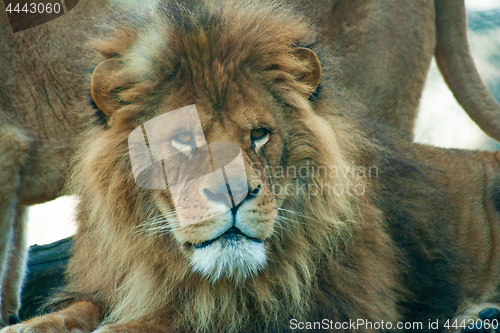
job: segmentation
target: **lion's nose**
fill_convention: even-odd
[[[257,197],[260,191],[261,187],[260,183],[258,186],[253,189],[252,190],[249,186],[249,190],[245,198],[238,204],[234,206],[231,210],[231,211],[234,217],[235,216],[237,211],[243,202],[254,198]]]
[[[229,197],[226,190],[221,190],[220,188],[213,190],[209,190],[205,188],[203,192],[207,198],[211,201],[219,203],[222,203],[228,206],[228,207],[232,207],[232,205]]]
[[[257,187],[256,187],[251,191],[250,191],[249,192],[248,196],[252,196],[254,197],[258,195],[260,191],[261,187],[260,183]],[[249,186],[249,190],[251,189],[250,188]]]
[[[235,204],[231,189],[225,184],[212,189],[205,188],[203,191],[208,200],[219,203],[223,203],[229,207],[233,207],[231,209],[232,214],[235,215],[238,209],[245,201],[250,200],[258,196],[261,190],[261,186],[260,184],[254,188],[248,186],[248,191],[244,199]]]

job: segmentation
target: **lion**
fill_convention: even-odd
[[[78,116],[80,106],[87,97],[87,83],[79,73],[80,68],[86,68],[93,58],[85,49],[85,41],[98,33],[99,27],[94,25],[99,14],[106,14],[107,0],[94,1],[82,0],[78,6],[62,17],[41,26],[15,34],[11,33],[4,10],[0,16],[0,61],[2,68],[0,72],[0,227],[0,267],[1,285],[0,326],[18,322],[19,297],[26,257],[26,228],[24,220],[28,206],[54,199],[61,194],[68,176],[69,162],[73,156],[75,143],[84,130],[87,120]],[[363,0],[296,1],[281,0],[281,4],[286,7],[293,3],[298,14],[313,19],[319,30],[319,40],[332,46],[329,50],[335,57],[336,69],[333,78],[341,89],[345,89],[366,107],[364,111],[380,121],[399,129],[411,137],[419,100],[431,58],[434,53],[448,83],[461,103],[475,121],[492,137],[500,139],[497,112],[498,108],[480,80],[470,56],[465,31],[465,18],[463,2],[441,1]],[[142,3],[140,10],[147,7]]]
[[[448,320],[478,305],[480,318],[498,310],[499,252],[499,154],[440,149],[411,143],[389,127],[365,117],[364,107],[335,83],[336,62],[325,45],[316,42],[315,29],[305,18],[273,2],[219,1],[206,0],[192,5],[170,4],[144,16],[138,15],[113,24],[109,37],[95,45],[103,59],[91,76],[90,91],[97,110],[87,107],[88,114],[96,112],[101,120],[84,131],[70,186],[81,198],[77,211],[78,226],[73,255],[68,264],[67,284],[52,301],[62,310],[3,329],[2,333],[35,332],[275,332],[320,329],[344,332],[397,332],[446,328]],[[222,181],[205,181],[205,175],[215,178],[218,171]]]

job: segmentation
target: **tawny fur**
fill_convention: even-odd
[[[71,182],[80,199],[75,250],[68,267],[68,285],[55,301],[73,306],[1,332],[43,332],[47,326],[60,333],[75,329],[81,332],[274,332],[290,330],[289,320],[320,321],[324,318],[340,322],[362,318],[374,322],[446,320],[463,310],[466,303],[499,302],[497,291],[499,276],[498,158],[497,154],[447,150],[411,144],[394,132],[363,117],[362,106],[343,93],[334,81],[335,61],[328,54],[328,49],[314,43],[316,35],[309,22],[274,4],[233,1],[208,1],[192,8],[176,5],[168,6],[149,17],[135,19],[114,28],[109,38],[96,46],[105,59],[113,56],[121,65],[108,74],[103,91],[111,91],[118,102],[105,127],[96,125],[86,130]],[[207,225],[201,224],[201,233],[184,227],[160,234],[137,233],[137,227],[172,208],[167,191],[141,189],[135,184],[128,154],[127,139],[132,130],[144,122],[166,112],[195,103],[207,140],[232,142],[241,146],[246,164],[258,162],[268,167],[317,165],[345,170],[333,176],[319,173],[275,179],[260,177],[261,186],[293,184],[295,180],[308,185],[322,183],[347,189],[351,184],[363,186],[363,194],[276,194],[262,202],[263,208],[272,203],[278,214],[262,210],[263,224],[273,226],[272,234],[263,237],[269,259],[266,268],[240,284],[226,278],[210,282],[189,267],[190,245],[180,242],[179,234],[200,243]],[[320,92],[310,99],[314,88],[303,81],[314,68],[313,63],[297,56],[297,46],[311,46],[319,56],[323,70]],[[270,138],[257,155],[249,145],[248,131],[263,125],[271,130]],[[353,168],[376,167],[377,172],[369,178],[361,172],[344,172]],[[175,219],[165,217],[165,226],[176,225]],[[247,175],[255,175],[255,169],[247,168]]]
[[[2,3],[0,7],[0,202],[0,326],[7,325],[9,316],[18,315],[20,291],[27,252],[25,219],[27,206],[53,199],[60,195],[67,176],[71,158],[74,154],[74,141],[86,124],[76,112],[76,104],[84,104],[88,97],[85,78],[80,74],[88,60],[82,44],[90,30],[95,30],[91,17],[99,13],[104,13],[103,1],[81,1],[80,5],[62,17],[47,24],[14,34],[8,24],[8,19]]]
[[[0,59],[3,67],[0,73],[0,120],[5,130],[21,133],[20,139],[28,145],[26,150],[16,150],[2,142],[1,163],[13,166],[1,174],[0,183],[6,183],[1,197],[0,228],[5,231],[0,242],[0,275],[5,277],[2,287],[2,322],[6,323],[9,316],[16,314],[26,252],[23,219],[24,206],[49,200],[58,196],[67,176],[68,162],[74,154],[73,141],[83,130],[85,121],[77,116],[74,105],[87,98],[86,81],[78,73],[81,67],[85,67],[88,54],[81,49],[82,42],[97,31],[91,20],[103,12],[104,1],[81,2],[77,7],[62,18],[39,27],[12,35],[3,10],[0,19]],[[497,138],[496,112],[482,113],[486,110],[496,110],[496,106],[480,82],[471,60],[465,36],[463,3],[445,1],[438,9],[438,24],[436,32],[434,0],[422,2],[394,0],[330,0],[332,1],[299,2],[297,12],[316,21],[322,41],[331,44],[337,67],[333,78],[341,88],[348,89],[353,97],[367,106],[366,111],[376,118],[403,131],[411,136],[419,100],[431,58],[434,53],[436,33],[438,34],[438,61],[456,95],[472,116],[493,137]],[[459,32],[451,26],[457,16],[462,24]],[[466,69],[466,73],[456,71],[457,67]],[[8,261],[8,248],[13,254]]]

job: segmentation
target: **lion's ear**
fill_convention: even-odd
[[[95,69],[91,77],[91,95],[94,102],[102,112],[109,116],[121,106],[115,96],[113,95],[114,91],[122,86],[118,81],[111,79],[113,73],[119,70],[121,63],[119,59],[113,58],[112,59],[108,59],[99,64]]]
[[[307,48],[300,47],[296,49],[296,56],[301,60],[309,64],[309,68],[308,72],[304,73],[301,78],[301,81],[310,85],[313,91],[315,91],[319,84],[321,76],[321,65],[318,57],[315,52]]]

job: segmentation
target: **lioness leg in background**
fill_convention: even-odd
[[[1,286],[2,312],[2,321],[6,320],[8,324],[14,324],[19,322],[18,313],[20,306],[20,302],[21,288],[24,275],[28,249],[27,244],[27,207],[23,206],[17,205],[14,212],[14,222],[11,235],[10,244],[10,250],[7,258],[6,269]]]
[[[18,207],[16,191],[20,182],[20,172],[27,155],[27,147],[30,141],[21,131],[16,128],[8,126],[0,128],[0,259],[1,297],[0,302],[1,318],[0,325],[8,325],[10,316],[10,322],[17,322],[17,316],[20,304],[19,297],[27,250],[25,244],[25,228],[23,219],[25,211],[25,207]]]
[[[8,263],[8,255],[10,250],[13,233],[13,224],[15,212],[15,206],[11,196],[9,199],[7,192],[0,195],[0,281],[2,281],[2,292],[0,300],[1,309],[0,326],[1,327],[8,324],[8,317],[5,313],[13,309],[7,309],[8,302],[6,300],[10,295],[4,294],[3,281],[7,279],[7,274],[9,270],[7,269]],[[16,260],[11,258],[11,262]]]

